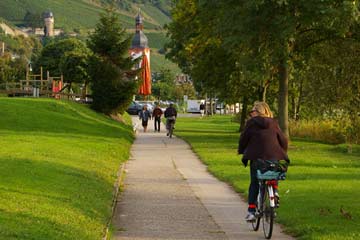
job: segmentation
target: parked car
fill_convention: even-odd
[[[136,101],[136,103],[140,104],[142,106],[146,105],[148,110],[152,113],[155,107],[153,103],[154,102],[148,101]]]
[[[133,115],[138,115],[139,111],[141,111],[143,106],[140,104],[134,101],[129,105],[129,106],[127,110],[126,111],[128,114]]]

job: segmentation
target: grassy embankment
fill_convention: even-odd
[[[86,107],[75,103],[45,99],[23,99],[0,98],[0,227],[0,239],[10,240],[15,239],[101,239],[108,220],[111,214],[111,206],[113,194],[113,185],[117,178],[117,173],[120,163],[128,159],[129,151],[133,138],[131,127],[121,124],[92,111]]]
[[[359,189],[360,183],[360,145],[354,146],[352,154],[348,154],[346,145],[333,145],[301,140],[293,140],[290,147],[289,155],[292,160],[287,179],[280,183],[281,205],[278,211],[277,221],[285,226],[286,230],[299,239],[320,239],[324,240],[345,239],[360,239],[360,193]],[[190,143],[195,151],[208,166],[209,171],[220,179],[229,183],[239,192],[247,195],[249,180],[249,169],[243,167],[240,160],[241,156],[237,156],[237,145],[239,137],[238,124],[231,122],[231,118],[226,116],[217,116],[203,119],[185,118],[178,118],[176,126],[175,134]]]

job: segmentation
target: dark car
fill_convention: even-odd
[[[129,106],[127,110],[126,111],[128,114],[133,115],[138,115],[139,111],[141,111],[143,106],[142,105],[137,103],[133,101]]]

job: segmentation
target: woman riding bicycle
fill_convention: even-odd
[[[245,128],[240,137],[238,149],[238,153],[243,155],[242,162],[246,168],[249,159],[250,161],[250,174],[251,180],[249,188],[248,204],[248,214],[244,220],[253,221],[257,218],[255,217],[256,205],[256,201],[259,188],[258,180],[256,176],[256,171],[255,160],[259,159],[268,160],[288,160],[287,153],[288,142],[286,137],[282,133],[276,120],[273,119],[273,115],[267,103],[263,102],[255,102],[253,107],[249,114],[251,117],[247,122]],[[275,189],[275,195],[278,197],[277,189]]]

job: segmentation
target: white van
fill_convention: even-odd
[[[205,100],[187,100],[187,112],[190,113],[200,113],[200,105],[201,103],[205,103]]]

